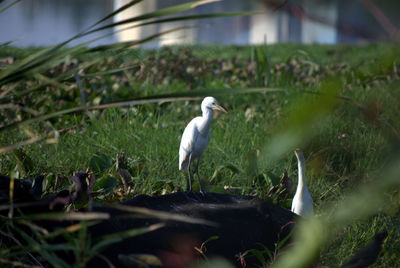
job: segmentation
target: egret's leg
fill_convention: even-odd
[[[200,156],[197,161],[196,167],[195,171],[197,175],[199,185],[200,193],[203,193],[202,188],[200,182],[200,177],[198,171],[200,160]]]
[[[189,156],[188,171],[188,177],[189,187],[189,191],[192,191],[191,178],[191,173],[190,169],[191,163],[191,155],[192,157],[191,153]]]

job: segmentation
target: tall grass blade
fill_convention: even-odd
[[[42,213],[31,215],[27,215],[16,217],[16,219],[42,220],[53,220],[51,221],[72,220],[83,221],[83,220],[87,221],[96,220],[106,220],[110,219],[110,214],[101,212],[76,212],[72,213]]]
[[[52,80],[50,80],[46,82],[43,82],[36,86],[34,86],[28,89],[16,92],[11,91],[6,94],[2,95],[0,95],[0,100],[4,103],[15,97],[18,98],[29,94],[35,91],[43,88],[49,85],[54,84],[54,82],[61,82],[72,78],[74,74],[91,66],[100,61],[102,59],[96,58],[96,59],[87,61],[78,66],[60,74],[57,76],[53,78],[48,78]],[[4,104],[7,105],[9,104]],[[1,110],[1,105],[0,108]]]
[[[108,75],[117,73],[141,67],[138,65],[131,65],[133,66],[128,66],[120,68],[117,68],[105,71],[97,72],[90,73],[82,75],[83,78],[93,77],[100,76]]]
[[[174,221],[184,222],[194,224],[200,224],[212,226],[215,226],[216,224],[207,220],[190,217],[185,216],[174,213],[171,213],[153,210],[141,207],[126,206],[115,204],[114,205],[110,205],[111,207],[124,211],[126,211],[139,214],[145,216],[149,216],[153,218],[157,218],[161,220]]]
[[[39,121],[43,121],[63,115],[68,114],[80,112],[84,111],[85,109],[90,110],[101,110],[111,108],[136,105],[155,103],[160,103],[182,101],[193,100],[197,100],[202,97],[212,94],[216,95],[239,94],[251,93],[272,92],[276,92],[283,91],[283,89],[273,88],[247,88],[245,89],[235,89],[213,90],[196,91],[190,92],[185,92],[166,94],[140,98],[136,98],[131,100],[120,102],[113,102],[105,104],[98,105],[86,107],[76,107],[59,111],[52,113],[36,117],[19,122],[12,123],[1,128],[0,127],[0,132],[7,129],[11,129],[18,126],[23,123],[28,124],[33,123]]]
[[[143,39],[139,40],[129,41],[123,42],[107,45],[98,46],[94,48],[89,49],[88,52],[92,52],[105,51],[112,49],[117,49],[122,50],[136,46],[142,44],[153,41],[155,39],[159,37],[173,32],[191,28],[195,27],[193,26],[182,26],[184,27],[179,27],[175,28],[151,35]],[[127,29],[122,29],[121,31],[129,29],[130,28],[125,28]]]
[[[0,8],[0,13],[4,12],[6,10],[16,4],[22,0],[16,0],[12,2],[7,5],[3,6],[5,7]],[[1,4],[1,0],[0,2]]]
[[[36,236],[37,239],[35,239],[26,233],[22,230],[14,226],[13,228],[17,230],[20,235],[22,236],[25,241],[27,246],[29,249],[38,253],[48,262],[53,266],[56,267],[69,267],[65,261],[56,256],[55,252],[50,247],[49,251],[49,246],[43,241],[45,240],[40,239],[40,236]],[[62,249],[65,250],[69,250],[66,246]]]
[[[57,236],[67,233],[75,233],[84,228],[84,225],[81,223],[76,223],[78,224],[73,224],[66,227],[62,229],[58,229],[55,231],[44,236],[44,238],[56,237]],[[97,220],[93,221],[87,222],[84,224],[88,227],[93,226],[102,222],[103,221],[96,221]]]
[[[116,10],[112,12],[88,28],[88,30],[107,20],[114,17],[114,16],[131,7],[143,1],[144,0],[134,0],[122,6]]]
[[[113,28],[117,26],[129,23],[156,18],[158,18],[164,16],[182,12],[204,4],[208,4],[208,3],[220,1],[221,0],[201,0],[199,1],[195,1],[187,3],[177,5],[158,10],[128,19],[109,24],[92,30],[86,33],[85,34],[85,35],[104,30],[109,28]]]
[[[210,18],[235,17],[233,16],[244,16],[262,14],[268,13],[265,11],[251,11],[249,12],[231,12],[217,13],[209,14],[191,15],[185,16],[173,17],[162,19],[158,19],[151,21],[137,24],[129,27],[123,30],[129,29],[155,24],[159,24],[164,23],[181,21],[194,20]],[[113,25],[113,27],[120,25],[136,22],[133,18],[125,20],[113,24],[117,24],[118,25]],[[103,30],[109,28],[108,25],[107,26],[103,26],[104,29],[101,28],[90,31],[88,34]]]
[[[96,239],[101,241],[99,242],[92,247],[91,250],[94,254],[100,251],[105,247],[112,244],[116,243],[128,238],[141,235],[150,232],[157,230],[164,227],[166,225],[162,223],[158,223],[146,227],[131,229],[126,231],[105,235],[102,236]]]
[[[11,45],[13,43],[19,39],[13,39],[15,40],[11,40],[0,44],[0,48],[3,47]]]

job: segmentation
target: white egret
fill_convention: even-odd
[[[215,98],[211,97],[205,97],[201,104],[202,116],[197,117],[191,120],[185,129],[182,136],[179,151],[179,170],[187,170],[189,175],[189,191],[193,190],[192,189],[191,184],[191,169],[190,167],[192,162],[197,159],[195,170],[199,182],[200,192],[202,192],[198,170],[200,159],[204,150],[208,144],[210,135],[210,127],[213,117],[213,110],[219,110],[225,113],[228,113],[224,108],[220,106]]]
[[[295,154],[297,158],[298,164],[298,184],[296,192],[294,197],[292,203],[291,211],[301,216],[313,216],[313,201],[311,196],[306,185],[305,168],[305,160],[302,152],[298,149],[296,149]]]

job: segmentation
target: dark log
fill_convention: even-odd
[[[187,259],[191,261],[199,257],[200,253],[195,251],[195,247],[200,248],[202,243],[214,236],[218,236],[218,239],[211,241],[206,244],[207,249],[205,253],[208,256],[221,256],[234,261],[247,250],[254,249],[261,249],[259,243],[265,246],[273,253],[277,243],[288,235],[292,229],[296,215],[290,211],[277,206],[266,200],[250,196],[235,196],[227,194],[183,192],[170,194],[159,196],[141,195],[121,203],[127,206],[142,207],[206,220],[216,225],[198,224],[193,224],[177,221],[167,221],[165,227],[137,237],[127,239],[117,246],[112,246],[107,250],[107,255],[112,261],[116,261],[118,254],[130,254],[135,253],[152,254],[158,256],[166,267],[174,267],[179,259]],[[91,228],[92,235],[112,233],[150,225],[162,221],[154,219],[122,219],[121,216],[129,213],[112,208],[100,207],[94,207],[94,211],[108,212],[112,215],[111,219]],[[249,262],[254,263],[255,259],[250,257]]]
[[[148,226],[158,223],[164,223],[164,227],[145,234],[125,239],[104,249],[101,254],[109,259],[114,265],[118,266],[118,254],[151,254],[157,256],[162,262],[165,267],[185,267],[192,263],[201,256],[201,252],[208,257],[215,256],[222,256],[239,264],[238,257],[250,249],[262,249],[261,244],[268,248],[271,252],[275,251],[277,243],[286,237],[291,232],[296,215],[290,211],[273,204],[269,201],[251,196],[236,196],[228,194],[184,192],[179,192],[166,195],[154,196],[140,195],[118,204],[129,207],[137,207],[186,216],[190,218],[203,220],[202,222],[190,223],[172,219],[159,219],[151,215],[144,216],[143,214],[131,212],[107,205],[94,205],[92,212],[109,212],[111,218],[89,228],[89,232],[93,241],[105,235]],[[65,191],[37,200],[31,190],[17,180],[14,180],[14,199],[16,205],[20,202],[30,202],[29,206],[22,206],[15,212],[26,214],[48,212],[52,209],[60,210],[60,206],[54,207],[56,200],[67,198]],[[9,177],[0,177],[0,196],[1,204],[8,202]],[[50,231],[71,224],[71,222],[51,221],[36,222]],[[253,257],[245,257],[248,267],[260,263]],[[100,265],[104,266],[105,262],[99,258],[94,258],[89,266]],[[218,239],[210,241],[202,248],[202,243],[214,236],[218,236]],[[73,258],[67,256],[68,260],[73,262]],[[6,211],[2,210],[0,214],[5,215]],[[70,193],[73,198],[77,193]],[[131,218],[135,215],[141,218]]]

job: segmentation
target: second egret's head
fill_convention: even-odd
[[[300,162],[304,162],[304,157],[302,152],[298,147],[294,152],[297,158]]]
[[[202,102],[201,106],[202,110],[207,109],[217,110],[221,111],[225,113],[227,113],[227,112],[223,107],[219,105],[218,101],[213,97],[206,97]]]

